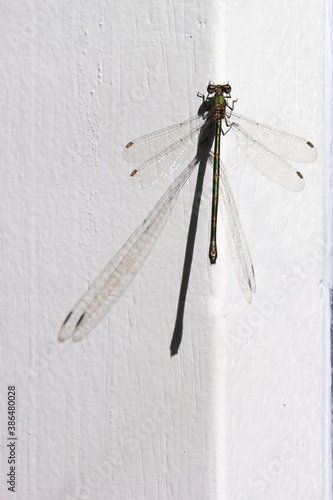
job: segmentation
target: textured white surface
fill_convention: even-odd
[[[314,500],[330,498],[330,468],[328,443],[328,333],[324,330],[327,293],[323,287],[325,246],[323,140],[323,97],[324,25],[323,2],[302,0],[291,2],[226,0],[215,2],[172,1],[162,2],[46,0],[42,3],[7,3],[1,30],[6,44],[1,67],[3,77],[1,141],[1,277],[1,417],[3,433],[6,426],[6,387],[17,385],[18,499],[136,499]],[[60,325],[75,301],[146,215],[171,182],[170,178],[142,192],[128,190],[127,179],[132,167],[122,159],[122,149],[130,139],[183,120],[197,112],[196,91],[204,92],[209,79],[219,82],[230,81],[239,112],[264,123],[310,139],[320,152],[315,164],[299,165],[307,185],[302,193],[287,192],[260,176],[236,148],[231,133],[222,144],[223,156],[253,258],[257,280],[257,294],[251,307],[242,299],[221,229],[218,264],[212,268],[208,262],[211,174],[207,171],[184,319],[184,335],[178,356],[169,359],[169,347],[174,327],[195,178],[183,190],[170,221],[144,268],[106,319],[80,344],[56,342]],[[7,472],[5,441],[1,443],[1,470]],[[0,483],[0,499],[11,498],[3,477]]]

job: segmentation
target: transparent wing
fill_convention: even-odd
[[[180,191],[192,173],[198,162],[196,157],[177,178],[168,189],[143,222],[126,242],[114,257],[90,286],[73,308],[63,323],[58,336],[58,341],[64,341],[70,337],[75,341],[80,341],[94,329],[119,299],[135,277],[153,248],[169,218]]]
[[[123,156],[126,161],[141,163],[159,154],[163,151],[168,148],[176,142],[185,138],[198,128],[200,129],[204,122],[204,116],[197,115],[183,122],[143,136],[128,143],[124,149]]]
[[[317,157],[317,151],[311,142],[302,138],[257,122],[233,112],[231,114],[231,119],[236,123],[255,140],[258,141],[274,153],[288,160],[305,163],[314,161]]]
[[[238,124],[234,123],[232,127],[233,129],[238,143],[249,160],[260,172],[274,182],[287,189],[294,191],[299,191],[303,189],[305,184],[302,174],[298,170],[258,141],[254,139]]]
[[[199,137],[203,123],[202,119],[200,119],[200,123],[188,133],[187,129],[187,135],[180,138],[157,153],[139,166],[139,168],[134,170],[129,177],[129,186],[133,189],[143,189],[157,182],[181,166],[188,159],[190,152],[193,157],[193,151],[197,149]],[[158,144],[155,149],[159,149]],[[184,132],[182,128],[180,132]]]
[[[220,214],[222,219],[232,259],[241,289],[247,302],[251,304],[252,295],[256,290],[256,286],[254,270],[249,250],[235,203],[230,187],[225,168],[220,160],[219,200]],[[209,154],[209,161],[214,167],[214,157]]]

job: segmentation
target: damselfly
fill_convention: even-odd
[[[179,175],[141,224],[78,301],[66,318],[60,330],[58,338],[61,342],[71,337],[75,341],[79,341],[92,331],[122,295],[134,278],[153,248],[168,220],[175,204],[180,191],[195,169],[201,158],[200,148],[212,135],[215,140],[214,153],[208,152],[206,158],[213,168],[213,184],[211,230],[209,257],[211,264],[215,263],[217,257],[216,236],[218,205],[221,209],[221,213],[232,258],[241,289],[249,304],[256,287],[254,271],[250,255],[237,210],[230,188],[225,168],[220,158],[220,137],[232,129],[241,148],[252,164],[263,174],[284,188],[298,192],[304,188],[304,178],[298,170],[285,161],[310,162],[316,159],[317,153],[312,143],[304,139],[253,121],[234,112],[234,101],[229,105],[231,94],[230,84],[218,85],[209,84],[207,89],[208,95],[197,94],[203,99],[204,112],[184,122],[147,135],[128,143],[124,150],[123,157],[130,162],[141,162],[141,166],[130,174],[129,184],[131,188],[144,188],[158,181],[181,166],[192,151],[197,148],[196,156]]]

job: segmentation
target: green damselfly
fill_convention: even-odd
[[[80,341],[93,330],[122,295],[137,274],[158,239],[170,216],[180,191],[201,160],[198,144],[203,144],[211,134],[215,140],[214,153],[208,152],[206,159],[213,168],[213,185],[211,231],[209,251],[209,259],[212,264],[216,262],[217,255],[216,240],[217,216],[219,206],[233,262],[242,292],[249,304],[256,287],[254,272],[251,258],[237,210],[230,188],[225,168],[220,158],[220,137],[232,129],[241,148],[249,160],[260,172],[279,185],[289,190],[300,191],[304,186],[304,179],[300,172],[285,160],[300,162],[313,162],[318,155],[312,143],[304,139],[256,122],[234,112],[234,100],[230,106],[231,88],[230,84],[216,85],[210,83],[207,88],[207,96],[197,93],[203,100],[204,112],[181,123],[144,136],[127,144],[123,154],[125,161],[143,163],[130,174],[129,183],[131,188],[146,188],[177,169],[185,162],[191,151],[197,150],[195,157],[177,177],[145,219],[91,285],[75,305],[64,321],[59,333],[58,340],[63,341],[71,337],[76,341]]]

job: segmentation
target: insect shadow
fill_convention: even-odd
[[[199,161],[199,164],[192,206],[184,259],[183,269],[181,282],[175,324],[173,334],[170,346],[170,351],[171,357],[177,354],[182,340],[183,332],[183,324],[186,300],[193,259],[193,254],[197,230],[199,213],[202,195],[203,185],[206,169],[208,157],[212,147],[214,139],[214,129],[213,122],[203,126],[199,138],[196,156]],[[198,111],[198,115],[203,115],[207,110],[207,104],[205,100],[201,105]]]

